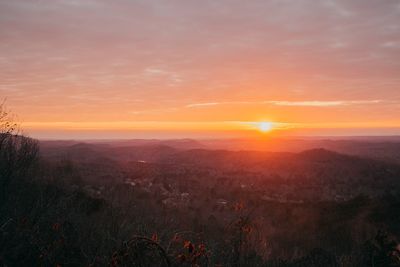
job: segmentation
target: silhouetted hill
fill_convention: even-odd
[[[154,248],[164,249],[174,266],[182,266],[181,257],[195,257],[199,263],[206,254],[212,267],[222,263],[228,267],[237,254],[239,238],[241,250],[247,266],[336,266],[342,260],[349,266],[367,266],[364,262],[371,262],[370,255],[381,255],[375,266],[380,266],[381,259],[390,260],[398,244],[390,238],[399,236],[399,189],[400,166],[392,162],[365,156],[344,154],[320,147],[294,152],[272,152],[245,150],[236,151],[204,148],[186,149],[169,146],[158,142],[139,142],[132,144],[96,142],[52,142],[41,142],[41,157],[27,177],[14,180],[5,191],[8,200],[0,203],[0,253],[9,266],[90,266],[121,266],[132,257],[140,260],[143,266],[154,266],[148,255],[155,252]],[[380,233],[381,228],[386,229],[391,235]]]

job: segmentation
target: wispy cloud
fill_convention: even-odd
[[[359,105],[372,104],[376,104],[384,102],[383,100],[345,100],[323,101],[319,100],[301,101],[276,100],[275,100],[269,100],[265,101],[239,101],[217,102],[194,103],[184,106],[187,108],[204,107],[222,105],[250,105],[259,104],[257,105],[268,104],[278,106],[316,107],[327,107],[344,106]]]
[[[214,106],[224,104],[223,102],[209,102],[207,103],[195,103],[186,105],[185,107],[190,108],[201,107]]]
[[[162,109],[157,109],[143,110],[139,110],[127,112],[130,114],[136,115],[147,114],[156,114],[168,112],[173,112],[178,110],[178,108],[166,108]]]
[[[265,101],[264,103],[272,104],[278,106],[290,106],[311,107],[324,107],[343,106],[358,105],[371,104],[375,104],[383,102],[382,100],[356,100],[346,101],[339,100],[335,101]]]

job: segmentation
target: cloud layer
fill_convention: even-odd
[[[71,121],[212,121],[235,120],[254,121],[265,118],[294,122],[344,121],[373,122],[400,123],[400,2],[396,0],[256,0],[252,1],[226,0],[167,0],[16,0],[0,2],[0,97],[8,97],[10,106],[25,120],[34,122]],[[312,108],[323,108],[318,115]],[[238,103],[242,110],[236,111]]]

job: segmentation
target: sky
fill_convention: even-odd
[[[16,114],[24,130],[33,137],[66,139],[79,138],[116,138],[229,137],[261,135],[260,122],[270,122],[276,135],[400,135],[400,0],[394,0],[178,0],[0,0],[0,98],[6,98],[7,106]]]

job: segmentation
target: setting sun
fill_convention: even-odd
[[[268,122],[263,122],[259,123],[259,127],[258,125],[260,131],[263,132],[270,132],[268,131],[272,130],[272,123]]]

